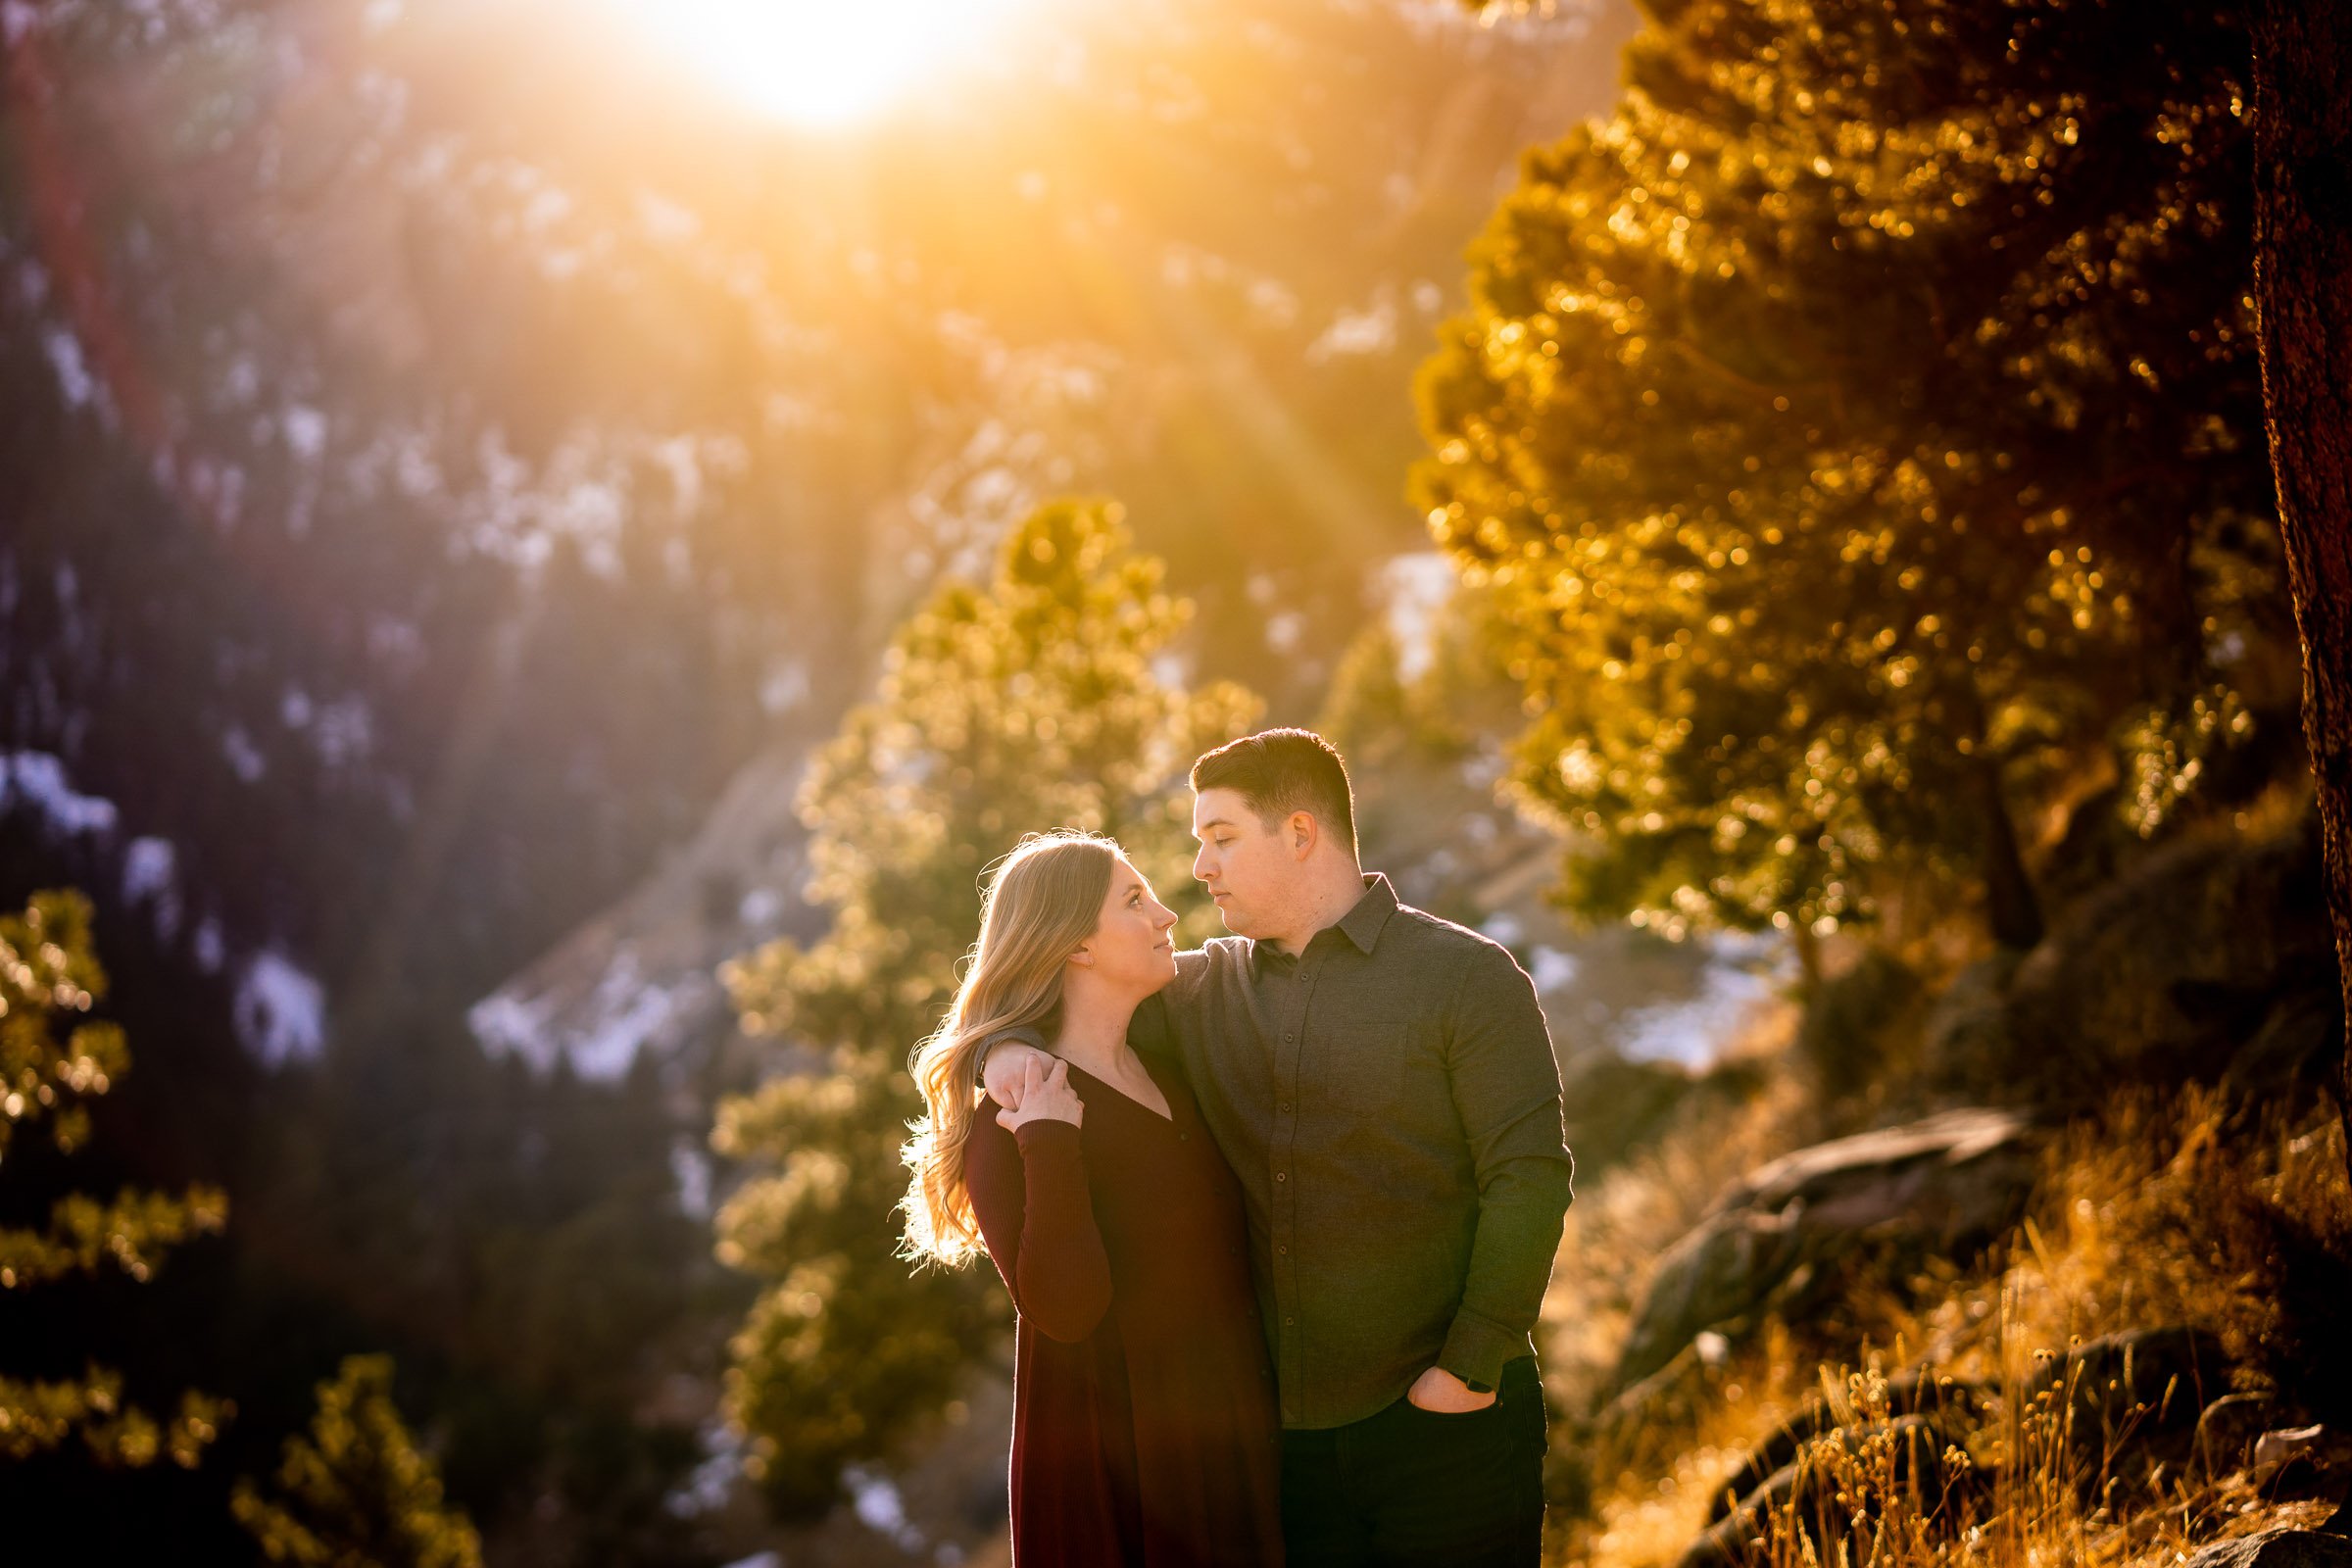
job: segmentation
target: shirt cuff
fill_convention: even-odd
[[[1535,1353],[1528,1334],[1516,1334],[1466,1309],[1457,1312],[1436,1364],[1461,1380],[1499,1388],[1503,1363],[1518,1356]]]
[[[1038,1116],[1026,1121],[1013,1130],[1016,1146],[1025,1156],[1047,1155],[1059,1158],[1064,1152],[1074,1156],[1079,1151],[1079,1124],[1052,1117]]]

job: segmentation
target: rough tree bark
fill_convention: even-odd
[[[2256,180],[2255,291],[2268,435],[2277,482],[2281,531],[2304,660],[2304,722],[2322,822],[2324,869],[2347,1019],[2347,1047],[2335,1089],[2352,1172],[2352,5],[2345,0],[2258,0],[2252,9]]]

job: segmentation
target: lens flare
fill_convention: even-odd
[[[753,111],[777,120],[813,127],[842,126],[879,114],[927,75],[949,64],[1022,0],[605,0],[640,32]]]

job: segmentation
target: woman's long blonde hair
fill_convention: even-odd
[[[911,1174],[906,1201],[905,1255],[957,1266],[983,1250],[963,1172],[964,1152],[977,1114],[976,1064],[982,1045],[1008,1030],[1028,1027],[1051,1041],[1059,1030],[1065,962],[1097,928],[1122,852],[1114,840],[1096,834],[1072,830],[1026,836],[1002,863],[983,894],[980,935],[955,999],[942,1024],[914,1050],[910,1067],[927,1108],[902,1152]]]

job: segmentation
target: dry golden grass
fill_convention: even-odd
[[[1713,1499],[1748,1454],[1820,1392],[1844,1429],[1801,1448],[1798,1497],[1752,1522],[1750,1559],[1773,1568],[1923,1568],[1949,1564],[2154,1568],[2223,1535],[2324,1516],[2325,1506],[2265,1503],[2232,1464],[2150,1466],[2132,1444],[2153,1408],[2093,1434],[2068,1376],[2034,1398],[2034,1375],[2082,1341],[2126,1330],[2181,1324],[2216,1337],[2244,1383],[2281,1395],[2281,1421],[2300,1394],[2347,1371],[2303,1364],[2326,1354],[2310,1297],[2352,1260],[2352,1196],[2333,1111],[2234,1110],[2211,1092],[2121,1094],[2101,1116],[2066,1128],[2051,1141],[2031,1215],[1988,1266],[1937,1263],[1856,1289],[1840,1306],[1850,1351],[1823,1356],[1819,1325],[1767,1322],[1712,1364],[1693,1364],[1629,1430],[1596,1408],[1631,1312],[1661,1254],[1731,1177],[1793,1146],[1807,1113],[1792,1087],[1676,1134],[1647,1157],[1611,1173],[1574,1210],[1547,1305],[1547,1378],[1560,1417],[1557,1463],[1575,1478],[1553,1526],[1552,1560],[1597,1568],[1669,1568],[1707,1525]],[[1978,1410],[1935,1452],[1889,1427],[1887,1374],[1917,1365],[1984,1391]]]

